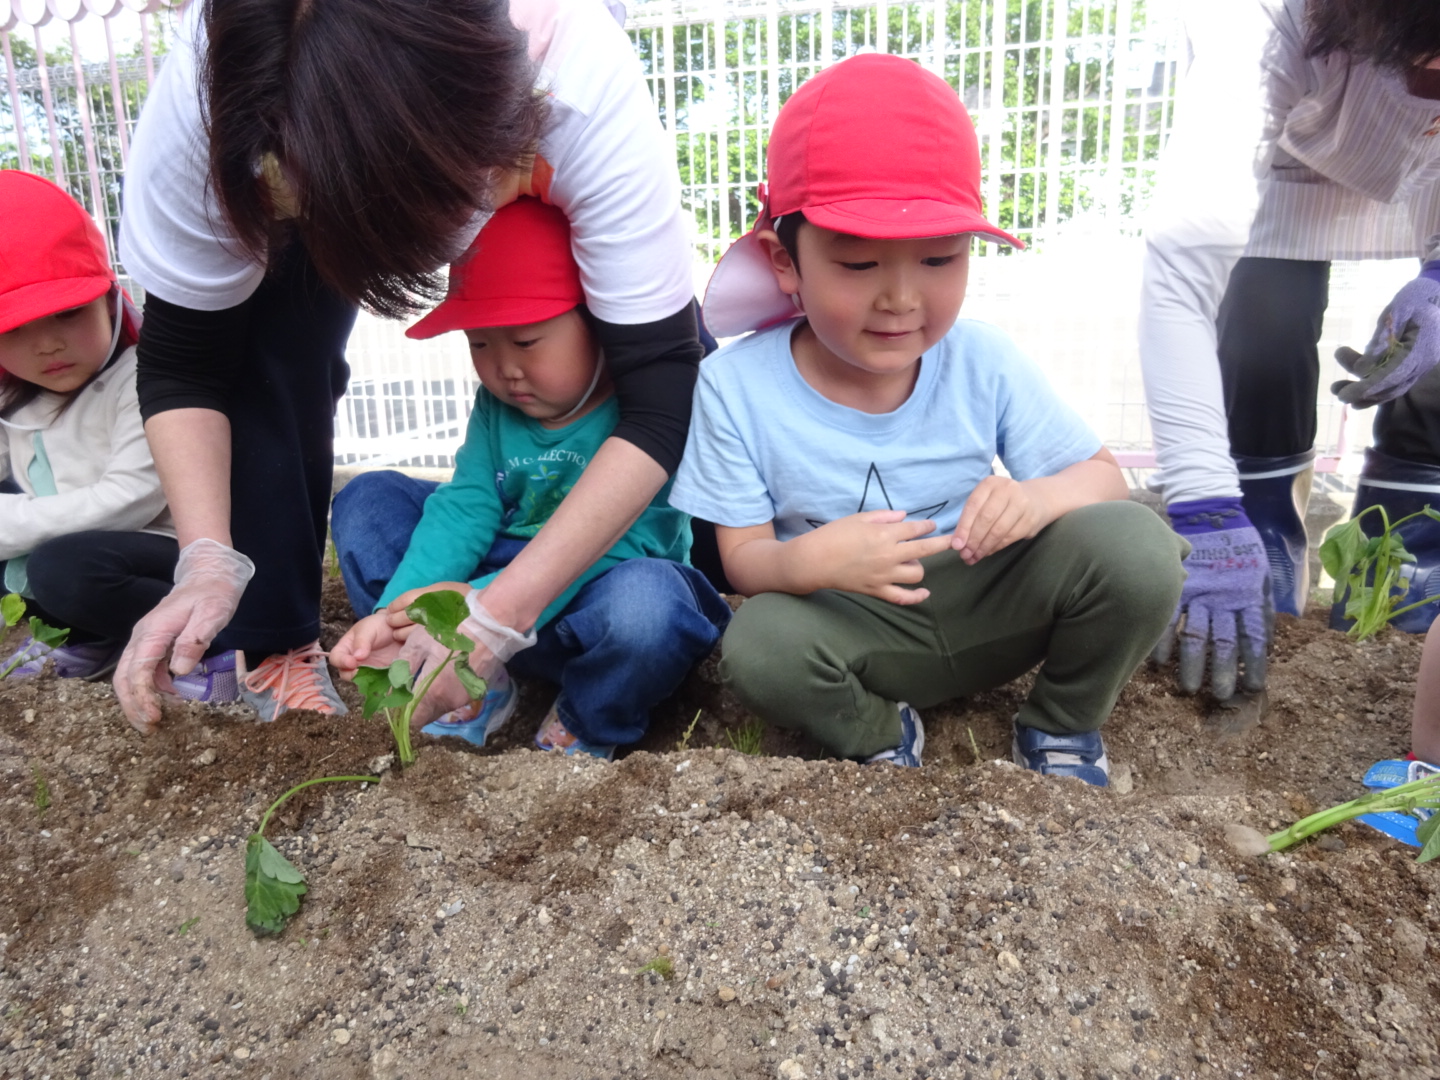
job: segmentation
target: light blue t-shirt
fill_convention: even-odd
[[[963,319],[921,359],[916,386],[905,403],[890,413],[870,414],[830,401],[806,383],[793,362],[790,344],[794,321],[734,341],[701,363],[687,448],[671,493],[671,504],[693,515],[732,528],[773,522],[777,539],[788,540],[824,524],[861,511],[902,508],[910,518],[936,520],[938,534],[953,532],[968,494],[990,473],[997,455],[1014,479],[1045,477],[1093,456],[1103,444],[1078,415],[1060,399],[1039,370],[998,328]]]

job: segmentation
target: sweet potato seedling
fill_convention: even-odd
[[[372,776],[335,776],[309,779],[291,788],[267,809],[256,831],[247,838],[245,862],[245,894],[247,903],[246,922],[257,935],[278,934],[299,908],[301,898],[307,891],[304,875],[263,837],[268,822],[281,805],[298,792],[315,784],[331,782],[379,783],[379,778]]]
[[[411,723],[416,709],[442,672],[453,663],[458,678],[473,700],[484,699],[487,682],[472,671],[466,658],[476,645],[457,630],[469,613],[464,597],[448,589],[420,595],[405,611],[412,621],[421,626],[449,653],[441,663],[424,673],[418,685],[407,661],[398,659],[387,668],[359,667],[353,681],[364,697],[363,713],[366,719],[383,710],[394,738],[401,766],[413,764],[415,757],[410,738]]]
[[[68,637],[69,629],[52,627],[33,615],[29,620],[30,635],[39,644],[52,647],[60,646]],[[23,616],[25,608],[24,599],[15,592],[0,597],[0,614],[6,630],[16,625]],[[12,672],[29,658],[23,651],[16,654],[0,673],[0,680],[7,678]]]
[[[1440,773],[1387,789],[1371,792],[1359,798],[1313,814],[1268,837],[1267,842],[1271,852],[1283,851],[1324,830],[1364,814],[1390,812],[1418,815],[1417,811],[1440,809]],[[1417,838],[1422,845],[1416,862],[1427,862],[1440,856],[1440,814],[1432,814],[1416,828]]]
[[[1368,508],[1352,519],[1329,530],[1320,549],[1321,564],[1336,582],[1333,598],[1336,603],[1345,598],[1345,617],[1354,621],[1347,634],[1356,640],[1364,640],[1374,635],[1393,618],[1428,603],[1435,603],[1434,598],[1396,608],[1407,589],[1401,575],[1401,566],[1417,561],[1406,549],[1397,530],[1404,523],[1423,515],[1440,522],[1440,515],[1429,506],[1391,523],[1384,506],[1376,505]],[[1361,524],[1363,518],[1377,511],[1383,529],[1378,536],[1368,537]]]

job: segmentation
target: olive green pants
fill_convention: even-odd
[[[920,708],[999,686],[1041,664],[1033,689],[1018,713],[1018,722],[1055,734],[1097,730],[1108,717],[1123,686],[1156,643],[1176,609],[1184,576],[1180,563],[1190,547],[1152,511],[1134,502],[1109,502],[1082,507],[1053,522],[1031,540],[1018,542],[969,567],[952,551],[923,560],[929,599],[907,607],[855,593],[827,589],[805,596],[776,593],[756,595],[741,606],[722,639],[722,680],[749,709],[774,726],[801,730],[841,757],[867,757],[900,743],[899,700]]]

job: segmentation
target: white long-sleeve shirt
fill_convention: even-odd
[[[1322,59],[1305,57],[1305,0],[1190,0],[1184,15],[1191,60],[1177,100],[1177,113],[1147,225],[1139,334],[1146,397],[1166,502],[1240,494],[1228,440],[1214,323],[1231,271],[1241,255],[1302,260],[1342,260],[1440,256],[1440,101],[1411,96],[1402,77],[1335,54]]]
[[[132,346],[82,390],[68,408],[61,412],[62,397],[46,391],[0,422],[0,478],[12,477],[23,490],[18,494],[0,494],[0,561],[26,554],[45,541],[84,531],[146,532],[175,537],[175,531],[145,435],[136,395],[136,353]],[[56,493],[37,496],[31,478],[31,468],[38,446],[42,447]]]

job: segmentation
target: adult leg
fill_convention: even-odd
[[[37,604],[49,617],[44,621],[73,630],[71,641],[127,641],[136,622],[158,604],[173,586],[173,575],[179,547],[173,538],[144,533],[92,531],[60,537],[41,544],[31,553],[27,569],[32,593]]]
[[[694,664],[710,653],[730,618],[730,609],[698,569],[663,559],[635,559],[624,561],[584,586],[558,617],[540,631],[536,645],[513,658],[508,667],[517,675],[546,677],[561,684],[558,714],[566,729],[582,741],[597,746],[627,745],[638,741],[648,728],[650,709],[674,692]]]
[[[1150,510],[1133,503],[1102,503],[1072,511],[1031,540],[1015,544],[970,567],[948,551],[924,561],[930,600],[904,608],[858,594],[826,590],[803,597],[764,593],[742,605],[723,641],[722,677],[747,706],[775,725],[803,730],[841,756],[866,757],[898,744],[901,730],[897,701],[921,708],[1003,684],[1044,661],[1036,685],[1020,714],[1020,722],[1054,734],[1095,730],[1109,714],[1120,688],[1156,641],[1178,602],[1184,544]]]
[[[262,654],[280,653],[314,641],[319,635],[319,609],[327,521],[332,485],[334,412],[349,376],[343,353],[357,310],[322,283],[303,247],[295,243],[280,258],[253,298],[245,365],[232,394],[229,415],[232,430],[231,509],[233,544],[256,563],[256,574],[247,587],[231,624],[215,639],[218,647]]]
[[[416,479],[396,471],[386,470],[359,474],[337,493],[332,506],[330,528],[346,590],[358,617],[372,613],[405,553],[413,533],[422,516],[425,502],[438,486],[438,482]]]
[[[1329,262],[1242,257],[1234,269],[1217,318],[1218,349],[1224,386],[1231,447],[1238,466],[1245,510],[1266,546],[1276,610],[1292,614],[1302,614],[1308,593],[1309,571],[1304,521],[1313,473],[1313,446],[1316,434],[1316,399],[1319,383],[1318,342],[1328,301]]]

